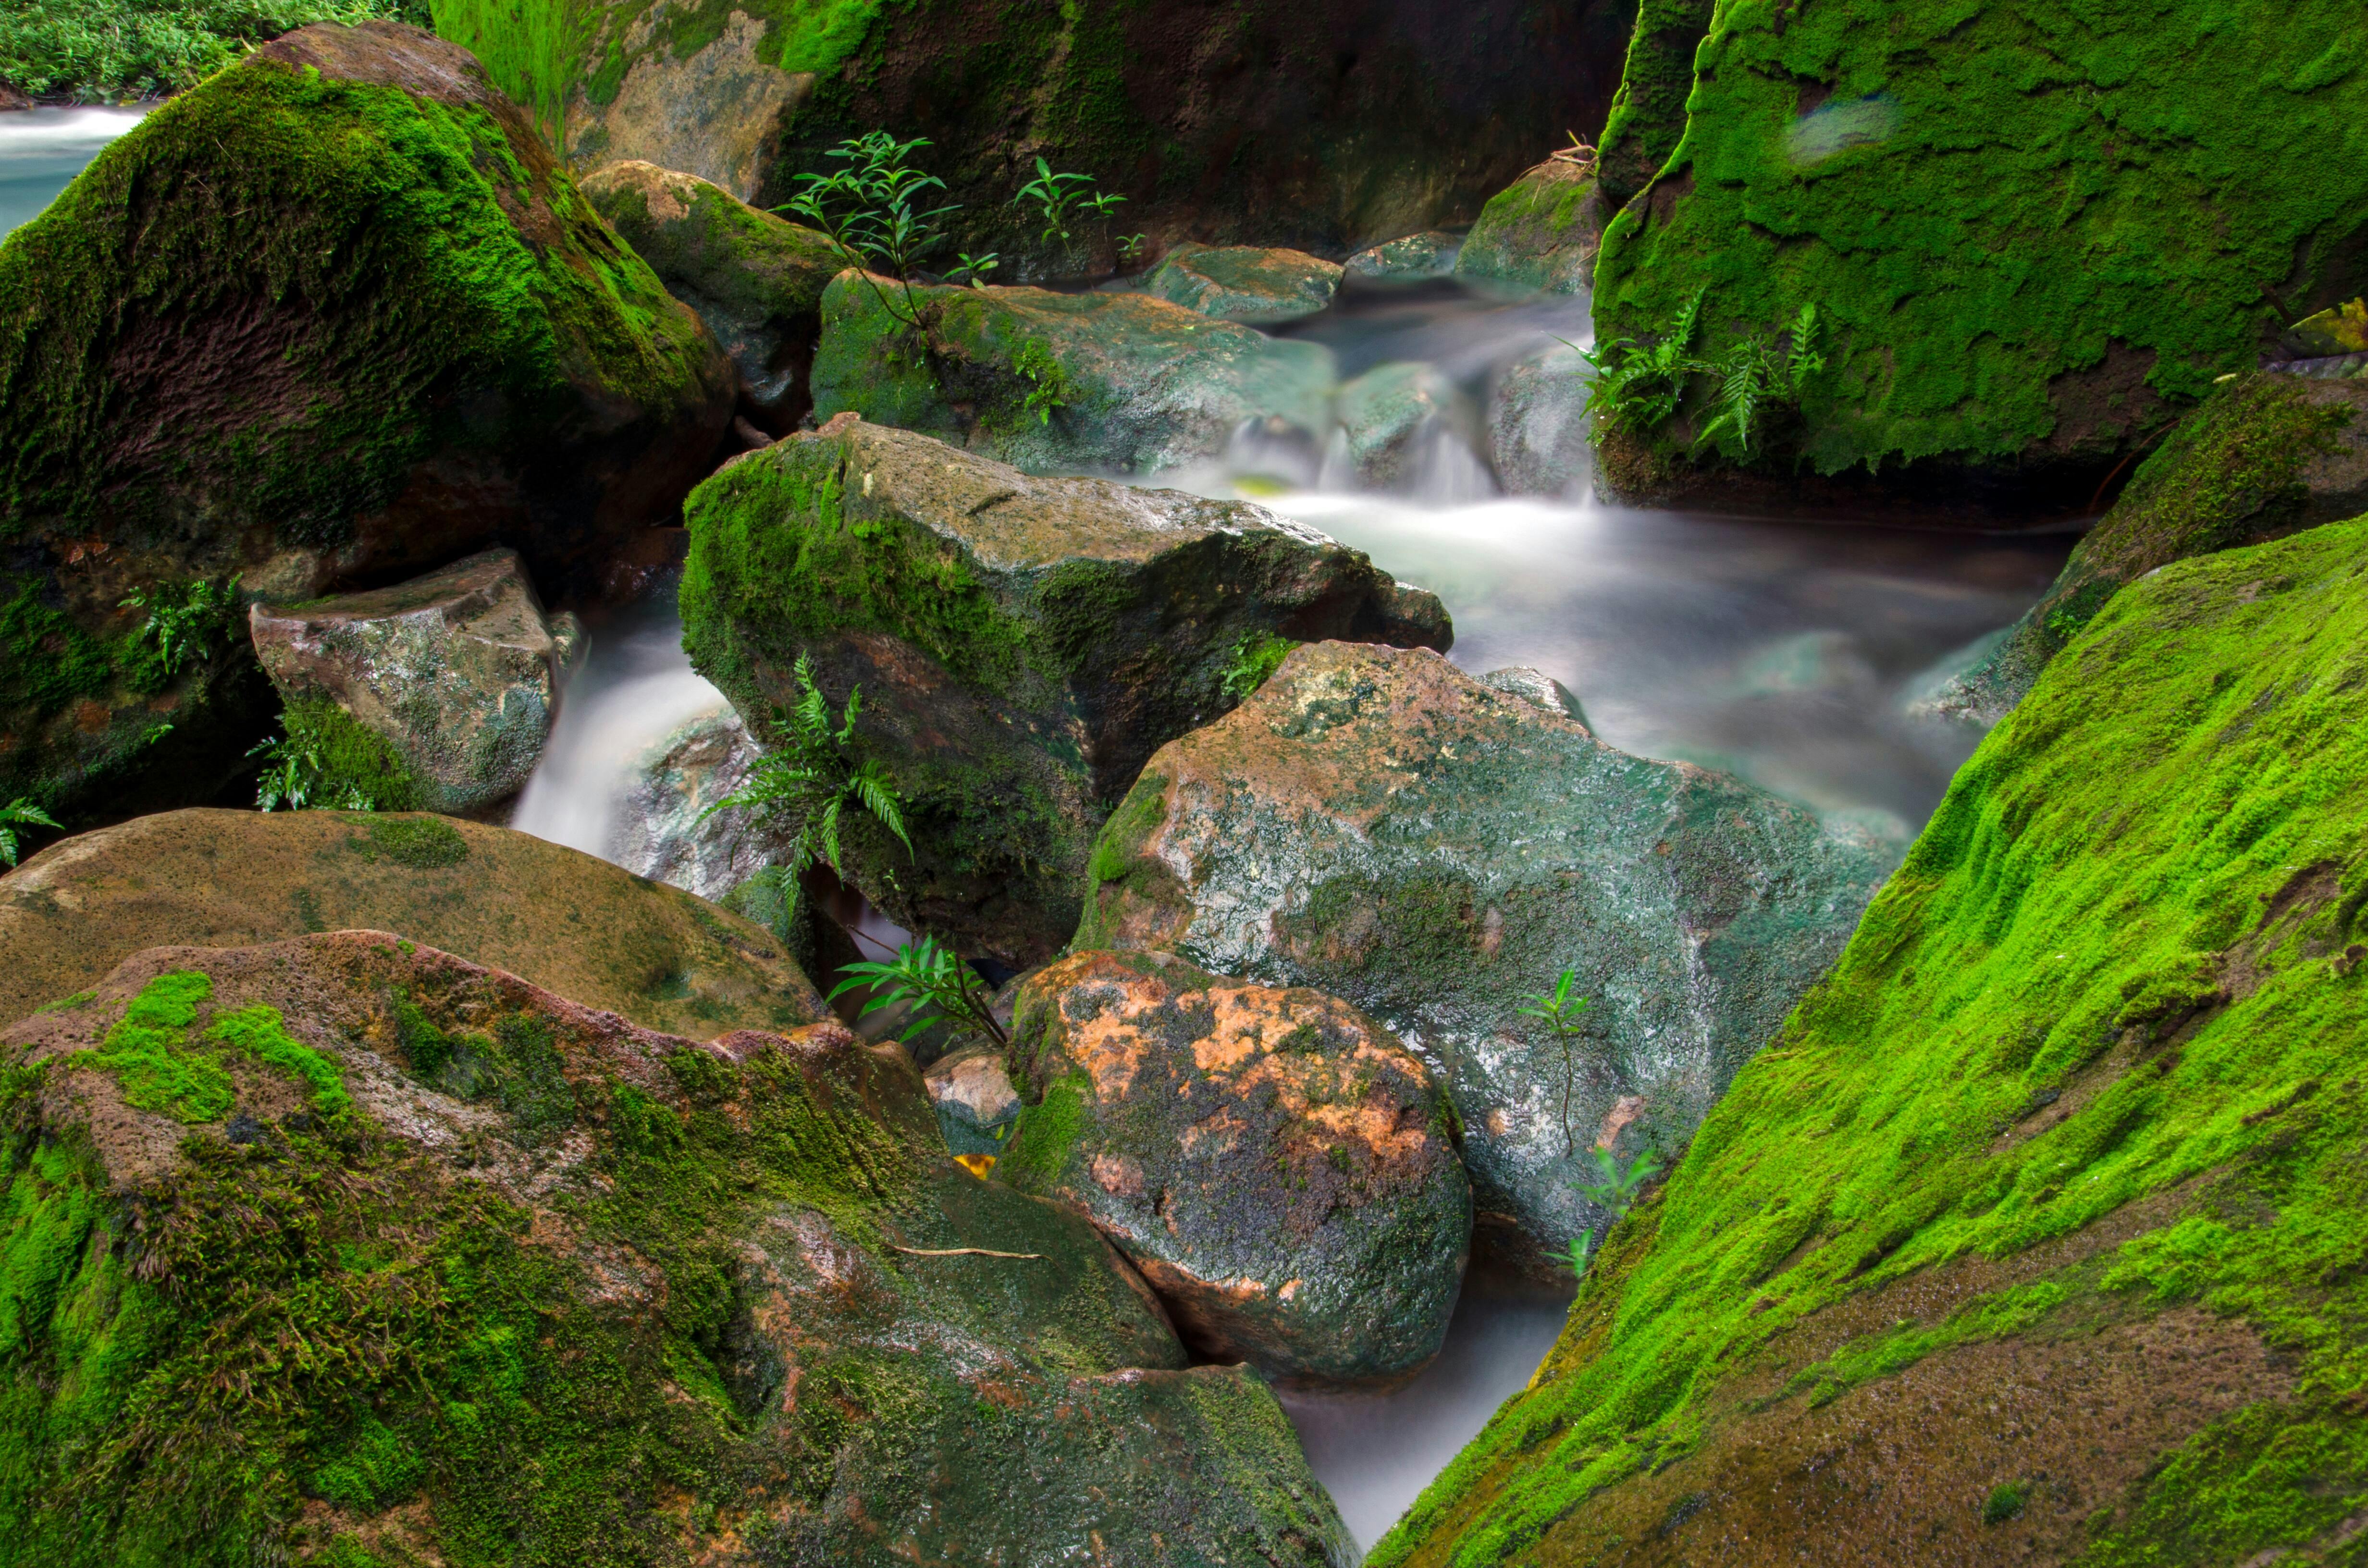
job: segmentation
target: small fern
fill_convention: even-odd
[[[779,746],[758,760],[740,788],[706,809],[700,822],[727,808],[749,809],[786,822],[793,834],[780,869],[791,880],[819,860],[844,875],[841,825],[849,804],[869,814],[913,853],[899,792],[885,767],[877,758],[853,756],[861,693],[853,689],[836,717],[815,682],[810,657],[801,653],[793,670],[800,693],[791,708],[774,710]]]
[[[28,826],[40,826],[57,829],[62,825],[28,798],[19,797],[0,810],[0,862],[13,869],[18,862],[19,853],[18,828]]]

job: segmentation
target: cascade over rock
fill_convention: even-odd
[[[329,701],[394,749],[424,810],[464,812],[505,799],[520,790],[540,761],[562,682],[584,636],[572,613],[547,619],[514,550],[492,550],[396,586],[285,606],[252,605],[248,619],[256,653],[288,705]]]
[[[1851,0],[1818,5],[1645,5],[1601,157],[1607,198],[1624,201],[1606,226],[1593,287],[1598,341],[1660,341],[1700,300],[1696,357],[1717,364],[1752,336],[1776,342],[1814,304],[1824,366],[1744,452],[1731,428],[1704,446],[1720,380],[1700,376],[1677,415],[1607,447],[1607,474],[1624,495],[1672,505],[1881,506],[1966,517],[2071,516],[2225,375],[2251,369],[2291,322],[2358,295],[2368,279],[2368,161],[2351,150],[2368,101],[2356,8],[2346,0],[2309,0],[2237,26],[2218,0],[2172,0],[2074,19],[2052,6],[1966,8],[1935,0]]]
[[[1144,474],[1220,456],[1248,422],[1314,442],[1330,423],[1337,369],[1331,351],[1317,343],[1277,339],[1147,294],[1115,292],[1064,293],[1030,288],[915,287],[909,294],[928,329],[913,327],[898,284],[848,273],[835,281],[825,295],[823,336],[813,373],[815,412],[822,419],[850,411],[871,422],[918,430],[1032,471],[1093,471]]]
[[[1192,1367],[1150,1294],[1083,1220],[962,1171],[943,1154],[916,1071],[898,1046],[867,1047],[834,1019],[784,1034],[737,1029],[704,1046],[576,1005],[515,977],[381,932],[344,931],[251,948],[161,948],[132,956],[93,989],[0,1035],[5,1086],[9,1456],[0,1490],[11,1552],[61,1562],[457,1562],[514,1557],[522,1540],[545,1562],[889,1567],[918,1561],[1171,1561],[1347,1568],[1349,1543],[1270,1391],[1245,1367]]]
[[[1326,642],[1296,650],[1254,698],[1156,754],[1097,843],[1076,948],[1171,951],[1212,971],[1272,984],[1311,986],[1360,1007],[1423,1056],[1454,1105],[1481,1216],[1519,1256],[1557,1252],[1606,1217],[1571,1184],[1596,1179],[1590,1148],[1673,1153],[1839,949],[1897,850],[1725,776],[1618,753],[1515,674],[1505,689],[1473,679],[1431,652]],[[1568,968],[1587,1006],[1568,1048],[1516,1009]]]
[[[1455,1305],[1470,1245],[1471,1191],[1449,1130],[1452,1116],[1424,1065],[1386,1030],[1343,1003],[1312,991],[1226,981],[1166,954],[1081,951],[1058,960],[1021,982],[1012,1016],[1013,1056],[1025,1064],[1030,1105],[997,1167],[997,1177],[1083,1211],[1143,1273],[1196,1351],[1219,1361],[1247,1360],[1272,1378],[1315,1384],[1384,1382],[1412,1374],[1438,1353]]]
[[[1425,448],[1443,437],[1467,443],[1478,433],[1479,416],[1453,379],[1427,362],[1401,361],[1381,365],[1341,386],[1337,403],[1340,439],[1350,472],[1360,483],[1378,491],[1403,488],[1415,479]]]
[[[2218,389],[2144,461],[2106,517],[2084,537],[2048,593],[1970,667],[1918,699],[1918,709],[1985,725],[1993,724],[2029,690],[2045,664],[2125,585],[2170,562],[2268,539],[2368,511],[2368,381],[2312,380],[2280,374],[2248,374]]]
[[[812,404],[807,379],[819,334],[821,294],[844,264],[822,235],[737,199],[731,192],[702,178],[637,160],[604,165],[582,182],[583,192],[640,257],[650,265],[669,293],[693,309],[728,353],[739,373],[741,403],[761,429],[777,436],[791,430]]]
[[[804,653],[834,707],[860,690],[860,743],[887,766],[904,799],[912,853],[867,820],[844,822],[849,878],[900,926],[938,933],[1019,968],[1050,958],[1075,930],[1094,835],[1154,750],[1228,707],[1227,674],[1265,641],[1352,637],[1443,648],[1452,632],[1438,599],[1379,573],[1364,555],[1253,506],[1084,479],[1036,478],[923,436],[846,417],[734,460],[695,493],[687,510],[693,541],[680,599],[691,660],[765,735],[763,716],[798,700],[793,668]]]
[[[827,1017],[822,998],[768,931],[688,893],[642,879],[587,855],[504,828],[425,814],[190,810],[146,816],[52,844],[0,881],[0,1022],[93,986],[128,955],[153,947],[188,944],[235,947],[344,927],[385,930],[483,962],[653,1028],[703,1039],[734,1028],[790,1028]]]
[[[694,11],[644,0],[437,0],[438,29],[475,51],[511,95],[531,105],[579,169],[635,158],[699,175],[758,205],[786,200],[797,173],[829,167],[825,149],[877,127],[930,142],[914,162],[947,182],[952,251],[1000,252],[1007,275],[1026,282],[1109,267],[1121,236],[1296,247],[1336,257],[1383,239],[1463,222],[1536,155],[1535,139],[1601,125],[1634,6],[1617,0],[1541,6],[1523,0],[1480,0],[1449,10],[1407,0],[1209,0],[1152,7],[1094,0],[1059,6],[936,0],[886,6],[876,0],[748,0]],[[1064,242],[1013,197],[1041,157],[1128,199],[1110,222],[1076,222]]]
[[[1372,1554],[1374,1565],[1850,1562],[2338,1563],[2355,1556],[2368,1490],[2368,518],[2168,565],[2116,592],[1986,739],[1826,980],[1736,1077],[1660,1192],[1609,1235],[1546,1363]]]
[[[378,21],[292,31],[149,114],[0,249],[0,528],[13,568],[0,609],[0,801],[27,793],[60,812],[134,810],[212,798],[268,721],[233,624],[209,629],[211,656],[160,668],[142,657],[130,595],[175,604],[200,582],[282,600],[395,580],[499,542],[518,549],[546,591],[590,591],[705,472],[730,415],[731,368],[711,335],[599,219],[514,107],[464,51],[416,29]]]

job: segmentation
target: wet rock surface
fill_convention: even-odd
[[[506,970],[644,1026],[702,1039],[734,1028],[797,1027],[827,1017],[821,997],[769,933],[717,907],[572,849],[498,827],[426,814],[241,812],[197,809],[149,816],[55,843],[0,881],[0,1018],[12,1020],[93,985],[130,953],[162,945],[239,946],[348,927],[390,931]]]
[[[1459,235],[1430,230],[1405,236],[1357,252],[1343,264],[1344,276],[1369,281],[1410,282],[1451,276],[1458,250],[1463,241]]]
[[[31,1412],[6,1488],[18,1547],[101,1540],[134,1562],[280,1555],[433,1562],[472,1541],[531,1536],[554,1557],[646,1562],[892,1564],[958,1555],[1346,1564],[1346,1541],[1270,1392],[1244,1368],[1191,1368],[1154,1300],[1083,1220],[961,1171],[939,1150],[918,1075],[898,1047],[866,1047],[834,1020],[785,1034],[736,1030],[708,1045],[638,1028],[504,974],[378,932],[343,932],[250,948],[164,948],[133,956],[76,1001],[8,1030],[12,1148],[72,1146],[74,1158],[9,1162],[8,1202],[62,1241],[10,1277],[77,1312],[12,1317],[12,1357],[44,1372],[18,1387]],[[155,1218],[135,1258],[103,1244],[98,1207],[136,1193]],[[144,1454],[137,1480],[99,1489],[96,1478],[125,1444]],[[334,1366],[285,1364],[291,1341]]]
[[[824,335],[813,375],[817,417],[855,411],[867,421],[918,430],[1032,471],[1146,474],[1219,456],[1247,423],[1291,431],[1313,441],[1329,424],[1337,368],[1331,352],[1319,344],[1272,339],[1248,327],[1211,318],[1152,295],[1122,292],[1059,293],[1044,290],[924,288],[912,291],[930,323],[926,334],[895,317],[869,285],[849,273],[833,283],[824,301]]]
[[[1224,687],[1247,641],[1345,636],[1443,647],[1452,633],[1435,597],[1394,582],[1360,553],[1252,506],[1081,479],[1035,478],[917,434],[846,418],[734,460],[697,493],[689,509],[693,546],[680,597],[691,659],[745,716],[795,702],[794,663],[809,654],[830,702],[861,691],[860,743],[888,766],[905,800],[913,854],[865,822],[848,828],[849,877],[899,926],[941,933],[1019,968],[1050,957],[1074,931],[1094,834],[1156,746],[1224,711],[1233,699]]]
[[[1591,286],[1595,258],[1609,213],[1597,191],[1593,157],[1557,155],[1524,173],[1520,179],[1490,199],[1465,239],[1453,265],[1455,276],[1469,280],[1564,294],[1585,293]]]
[[[1490,387],[1487,418],[1488,446],[1493,467],[1506,494],[1520,495],[1572,496],[1585,493],[1593,479],[1594,460],[1587,406],[1590,381],[1577,350],[1559,342],[1523,356],[1500,369]]]
[[[924,1077],[948,1149],[956,1155],[999,1157],[1006,1152],[1008,1141],[1022,1111],[1021,1100],[1011,1081],[1001,1049],[984,1045],[960,1047],[928,1065]]]
[[[134,592],[165,603],[239,574],[245,593],[282,601],[404,577],[498,542],[516,547],[552,591],[597,590],[614,556],[673,508],[707,466],[730,415],[731,368],[707,332],[600,220],[515,107],[464,51],[403,24],[306,27],[257,49],[110,143],[63,195],[0,251],[0,312],[17,324],[0,352],[0,504],[18,554],[9,631],[0,649],[0,799],[28,793],[72,815],[102,794],[115,812],[211,799],[269,722],[241,685],[245,657],[150,672],[133,655],[144,618],[120,607]]]
[[[761,751],[734,710],[720,702],[714,710],[694,718],[656,742],[634,761],[609,857],[631,871],[718,902],[757,871],[780,858],[787,847],[776,827],[748,808],[728,807],[707,814],[744,783]]]
[[[732,191],[703,178],[643,161],[630,160],[604,165],[583,180],[582,191],[640,257],[650,265],[671,295],[692,308],[729,355],[740,377],[742,407],[762,429],[776,437],[794,428],[813,403],[807,379],[819,333],[821,294],[844,265],[822,235],[740,200]]]
[[[325,698],[394,747],[420,788],[425,809],[462,812],[507,798],[522,787],[541,758],[561,687],[582,642],[582,630],[571,613],[547,619],[515,550],[488,551],[398,586],[284,606],[256,604],[249,612],[250,631],[257,655],[284,699],[290,704]]]
[[[1196,1351],[1298,1383],[1384,1383],[1413,1373],[1438,1353],[1454,1307],[1470,1246],[1471,1198],[1444,1101],[1421,1062],[1381,1026],[1320,993],[1226,981],[1167,955],[1085,951],[1057,960],[1023,982],[1014,1011],[1013,1045],[1034,1100],[998,1169],[998,1177],[1084,1211],[1144,1275]]]
[[[1246,246],[1218,247],[1188,244],[1172,246],[1144,283],[1144,290],[1207,316],[1255,324],[1281,323],[1321,311],[1330,304],[1343,273],[1342,266],[1298,251]]]
[[[1241,708],[1156,754],[1099,842],[1077,947],[1171,951],[1211,970],[1268,983],[1312,986],[1349,1001],[1393,1029],[1431,1066],[1457,1111],[1482,1221],[1518,1248],[1556,1251],[1605,1217],[1570,1184],[1597,1178],[1589,1149],[1674,1152],[1839,949],[1899,850],[1718,774],[1621,754],[1536,699],[1474,681],[1432,653],[1333,643],[1303,647]],[[1516,1007],[1568,968],[1587,1006],[1569,1051]]]
[[[2266,540],[2368,512],[2368,382],[2264,373],[2246,376],[2220,389],[2146,458],[2106,517],[2084,537],[2049,592],[2022,619],[1958,671],[1944,675],[1913,700],[1911,711],[1993,725],[2029,691],[2048,661],[2124,585],[2171,562]]]
[[[1383,365],[1344,384],[1338,393],[1338,415],[1348,466],[1359,483],[1371,489],[1384,490],[1406,487],[1419,476],[1428,449],[1442,439],[1468,442],[1477,434],[1478,415],[1452,379],[1429,363],[1404,361]]]

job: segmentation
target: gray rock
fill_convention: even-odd
[[[1337,403],[1343,455],[1352,478],[1365,487],[1382,490],[1411,488],[1420,474],[1431,449],[1441,438],[1461,443],[1466,451],[1477,434],[1478,417],[1469,400],[1451,379],[1429,363],[1405,361],[1384,364],[1342,385]]]
[[[1453,267],[1458,278],[1557,293],[1582,293],[1589,290],[1607,212],[1598,193],[1593,157],[1571,158],[1557,155],[1526,172],[1520,180],[1489,200],[1463,243]]]
[[[1275,324],[1314,313],[1328,307],[1344,272],[1341,266],[1295,250],[1243,246],[1217,247],[1186,244],[1171,247],[1144,283],[1145,290],[1207,316],[1251,324]]]
[[[949,1150],[958,1156],[1000,1156],[1005,1153],[1007,1142],[1022,1112],[1021,1097],[1012,1085],[1000,1048],[973,1044],[955,1050],[933,1062],[925,1073],[925,1082]]]
[[[1431,230],[1373,245],[1350,256],[1344,266],[1345,276],[1373,281],[1417,281],[1452,275],[1462,241],[1459,236]]]
[[[1329,643],[1300,648],[1241,709],[1156,754],[1102,835],[1076,947],[1168,951],[1218,972],[1336,994],[1388,1026],[1431,1065],[1456,1108],[1482,1221],[1552,1255],[1607,1218],[1571,1185],[1593,1177],[1589,1146],[1677,1153],[1732,1077],[1841,949],[1867,900],[1896,861],[1902,846],[1816,815],[1722,774],[1622,755],[1541,702],[1474,680],[1431,653]],[[1517,1006],[1568,968],[1588,1005],[1570,1056]]]
[[[582,635],[572,613],[546,619],[515,550],[491,550],[398,586],[283,606],[256,603],[250,609],[250,629],[258,656],[286,701],[326,697],[394,747],[421,788],[428,810],[461,813],[504,799],[522,787],[541,756],[558,691]]]
[[[1076,478],[1037,478],[919,435],[846,417],[733,460],[695,494],[687,510],[692,542],[680,598],[692,663],[747,717],[798,700],[791,672],[803,653],[833,703],[860,687],[861,744],[888,767],[904,797],[913,852],[862,822],[849,827],[848,874],[875,905],[905,929],[933,931],[1020,968],[1051,957],[1075,930],[1094,835],[1156,748],[1230,707],[1225,683],[1246,641],[1345,637],[1445,647],[1452,629],[1435,597],[1396,583],[1362,554],[1253,506]]]
[[[1008,1182],[1084,1211],[1145,1276],[1195,1349],[1217,1361],[1247,1360],[1277,1380],[1329,1384],[1384,1383],[1411,1374],[1438,1353],[1455,1304],[1469,1249],[1472,1201],[1444,1101],[1424,1065],[1385,1029],[1341,1002],[1315,992],[1227,981],[1166,954],[1082,951],[1055,961],[1020,984],[1012,1042],[1034,1102],[998,1169]]]
[[[1220,456],[1246,425],[1296,430],[1313,443],[1329,425],[1337,369],[1332,352],[1319,344],[1275,339],[1144,293],[1063,293],[1030,288],[916,288],[915,297],[930,314],[929,360],[916,334],[895,318],[871,286],[850,271],[834,282],[825,296],[823,337],[812,376],[818,418],[853,411],[868,421],[917,430],[1034,472],[1152,472]]]
[[[714,710],[687,722],[634,759],[608,858],[635,873],[718,902],[757,872],[780,858],[780,835],[751,812],[737,807],[704,814],[741,785],[761,751],[734,709],[719,700]]]
[[[1489,392],[1488,431],[1491,460],[1501,487],[1509,494],[1562,496],[1580,494],[1590,484],[1595,462],[1586,410],[1589,388],[1577,350],[1558,342],[1520,358],[1499,370]]]
[[[822,235],[746,203],[717,184],[638,159],[605,165],[582,182],[581,190],[677,299],[692,307],[730,356],[741,378],[743,401],[775,436],[793,427],[811,403],[807,378],[820,328],[822,293],[844,265]]]
[[[1568,719],[1592,733],[1579,699],[1565,685],[1533,667],[1509,666],[1485,674],[1478,678],[1484,685],[1530,701],[1545,711]]]

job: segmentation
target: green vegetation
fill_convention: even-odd
[[[332,1116],[352,1108],[340,1069],[333,1061],[289,1036],[279,1011],[258,1004],[217,1016],[196,1041],[188,1036],[200,1007],[212,995],[212,979],[202,971],[186,971],[162,975],[147,983],[127,1006],[125,1015],[108,1032],[91,1061],[120,1080],[126,1103],[192,1124],[220,1120],[233,1105],[233,1081],[225,1064],[226,1053],[234,1052],[277,1069],[305,1084],[314,1109]]]
[[[1090,175],[1055,172],[1042,155],[1035,157],[1036,177],[1023,185],[1012,197],[1012,205],[1035,208],[1043,226],[1041,237],[1048,242],[1056,238],[1065,245],[1072,240],[1071,225],[1083,222],[1089,214],[1105,224],[1126,199],[1119,194],[1094,190],[1095,180]]]
[[[1778,409],[1796,409],[1813,377],[1827,368],[1819,347],[1819,314],[1815,301],[1804,303],[1788,328],[1772,339],[1751,330],[1738,334],[1714,357],[1696,357],[1691,350],[1699,330],[1704,295],[1697,293],[1647,346],[1627,339],[1583,349],[1568,342],[1593,371],[1586,410],[1591,417],[1590,438],[1600,445],[1614,429],[1647,436],[1680,411],[1694,377],[1711,379],[1708,415],[1691,443],[1693,451],[1711,445],[1733,459],[1751,457],[1753,430]]]
[[[0,82],[34,96],[65,97],[80,103],[126,100],[183,91],[239,58],[247,49],[300,27],[324,21],[349,24],[381,17],[426,28],[431,25],[426,0],[0,0]]]
[[[1876,896],[1842,960],[1718,1102],[1666,1187],[1611,1232],[1533,1389],[1507,1406],[1373,1554],[1376,1564],[1583,1562],[1632,1506],[1634,1479],[1741,1426],[1767,1466],[1809,1462],[1769,1425],[1731,1391],[1788,1339],[1863,1324],[1793,1386],[1824,1398],[1937,1355],[2014,1336],[2025,1379],[2104,1351],[2098,1324],[2195,1307],[2173,1335],[2229,1323],[2294,1366],[2291,1394],[2235,1409],[2164,1450],[2076,1461],[2115,1502],[2091,1520],[2082,1565],[2237,1560],[2311,1542],[2368,1497],[2368,1432],[2353,1402],[2368,1381],[2368,1272],[2358,1266],[2368,1227],[2368,1111],[2362,1072],[2368,1021],[2368,519],[2170,565],[2118,593],[1967,763],[1906,862]],[[1919,1288],[1954,1267],[1985,1281],[1939,1319],[1907,1320]]]
[[[1999,1484],[1989,1493],[1984,1503],[1982,1517],[1986,1524],[2000,1524],[2020,1516],[2026,1506],[2030,1490],[2029,1483],[2022,1482],[2011,1482]]]
[[[1639,337],[1708,291],[1724,326],[1791,320],[1810,301],[1825,312],[1830,369],[1804,394],[1799,458],[1823,474],[1923,460],[2009,466],[2035,453],[2088,461],[2100,473],[2227,372],[2250,369],[2267,331],[2321,304],[2355,294],[2368,219],[2368,160],[2356,155],[2368,111],[2356,8],[2345,0],[2304,0],[2271,27],[2236,26],[2218,0],[2175,0],[2119,11],[1864,0],[1811,6],[1757,0],[1719,6],[1655,0],[1640,17],[1627,87],[1602,141],[1606,188],[1626,194],[1630,142],[1641,166],[1680,124],[1646,200],[1631,201],[1608,225],[1594,281],[1598,339]]]
[[[221,580],[199,579],[137,589],[120,602],[120,608],[146,610],[145,619],[126,641],[120,655],[127,666],[134,666],[133,684],[147,689],[160,689],[188,665],[208,661],[228,647],[234,646],[242,630],[244,604],[238,591],[239,575],[233,574]]]
[[[34,802],[19,796],[0,810],[0,863],[13,869],[18,862],[20,848],[18,831],[28,826],[43,826],[59,830],[62,825]]]
[[[1300,642],[1271,633],[1249,632],[1236,642],[1221,682],[1221,692],[1236,702],[1244,701],[1264,686],[1292,652],[1303,645]]]
[[[990,997],[969,965],[926,934],[919,941],[902,944],[894,959],[886,962],[860,961],[841,967],[846,978],[830,994],[831,999],[869,987],[871,994],[860,1017],[894,1006],[907,1005],[912,1008],[907,1027],[916,1032],[941,1020],[981,1034],[999,1047],[1008,1047],[1008,1033],[994,1014]]]
[[[1686,103],[1694,87],[1695,53],[1711,22],[1714,0],[1640,0],[1618,91],[1609,112],[1596,161],[1605,194],[1615,210],[1642,190],[1677,147],[1686,127]]]
[[[305,698],[289,704],[280,716],[281,734],[263,741],[249,754],[263,762],[257,787],[257,808],[263,811],[311,809],[405,812],[418,810],[426,796],[414,772],[388,740],[360,724],[331,698]]]
[[[1577,1086],[1578,1069],[1577,1049],[1585,1030],[1581,1019],[1588,999],[1571,995],[1577,971],[1565,967],[1551,993],[1531,996],[1515,1008],[1519,1015],[1540,1019],[1553,1037],[1560,1053],[1563,1083],[1560,1114],[1566,1158],[1575,1151],[1575,1139],[1570,1119],[1570,1102]]]
[[[910,166],[905,161],[915,151],[931,144],[925,137],[900,142],[887,131],[876,131],[845,141],[824,154],[844,165],[830,172],[809,172],[796,177],[796,193],[774,211],[800,220],[826,239],[847,266],[856,268],[883,309],[906,327],[928,331],[912,290],[912,274],[947,241],[936,221],[957,209],[952,203],[926,209],[916,206],[928,190],[944,190],[943,181]],[[873,275],[883,272],[900,287],[894,299],[880,288]],[[965,258],[974,275],[994,258]]]
[[[777,748],[759,758],[740,788],[706,809],[700,821],[724,809],[745,809],[788,822],[794,833],[784,870],[792,879],[820,860],[843,873],[839,823],[850,804],[867,812],[911,852],[900,796],[893,778],[876,757],[857,758],[855,725],[860,710],[860,689],[851,687],[835,730],[829,707],[815,683],[810,657],[801,653],[793,670],[800,695],[793,707],[774,709],[771,739]]]

